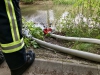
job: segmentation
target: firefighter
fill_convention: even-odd
[[[35,53],[31,50],[30,49],[27,53],[25,50],[24,43],[22,35],[22,21],[20,9],[19,4],[19,0],[0,0],[0,45],[2,49],[2,54],[0,51],[0,65],[4,60],[5,59],[8,65],[11,72],[11,75],[22,75],[31,65],[34,61],[35,57]]]

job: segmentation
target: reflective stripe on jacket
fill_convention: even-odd
[[[2,16],[5,21],[1,22],[0,23],[0,30],[1,28],[0,32],[0,36],[1,34],[0,39],[2,41],[0,41],[2,49],[3,49],[2,52],[6,53],[10,53],[18,51],[23,48],[24,44],[21,31],[21,25],[22,25],[21,21],[21,17],[19,5],[19,0],[0,0],[0,3],[1,1],[0,5],[3,5],[1,3],[3,3],[4,3],[5,7],[5,9],[0,8],[1,9],[3,10],[0,10],[0,16]],[[0,19],[1,21],[2,19],[3,18]],[[7,29],[8,32],[6,32]]]

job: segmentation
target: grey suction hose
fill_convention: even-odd
[[[85,52],[78,50],[67,48],[60,46],[48,43],[44,41],[37,39],[33,37],[30,37],[37,42],[39,44],[53,49],[66,53],[77,56],[83,58],[94,61],[99,62],[100,62],[100,55],[95,54],[87,52]]]
[[[87,38],[74,37],[67,37],[54,34],[50,34],[52,37],[64,40],[76,41],[85,42],[91,43],[100,44],[100,40],[99,39]]]

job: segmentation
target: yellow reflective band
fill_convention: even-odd
[[[23,37],[21,40],[14,42],[6,44],[1,44],[1,46],[3,50],[1,50],[5,53],[10,53],[18,51],[22,48],[23,48],[24,44]]]
[[[8,47],[16,45],[21,43],[22,41],[23,43],[23,37],[21,40],[10,43],[5,44],[1,44],[1,47]]]
[[[11,33],[12,35],[13,41],[18,41],[20,39],[19,32],[18,28],[17,21],[14,8],[12,1],[13,0],[5,0],[6,9],[9,21],[11,29]]]
[[[3,53],[12,53],[18,51],[23,48],[24,44],[24,42],[22,45],[16,48],[9,50],[2,50]]]
[[[8,4],[7,0],[5,0],[6,9],[9,20],[11,29],[11,32],[14,32],[12,27],[12,23],[11,18],[9,12]],[[12,33],[13,41],[15,41],[14,34],[15,33]]]

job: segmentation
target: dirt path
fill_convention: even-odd
[[[35,61],[31,66],[23,75],[100,75],[100,67],[99,69],[100,65],[95,66],[83,65],[68,62],[64,62],[52,60],[46,59],[47,60],[41,59],[35,59]],[[10,72],[10,71],[5,61],[0,67],[0,75],[11,75]]]
[[[0,75],[10,75],[10,71],[5,61],[4,63],[0,65]]]

